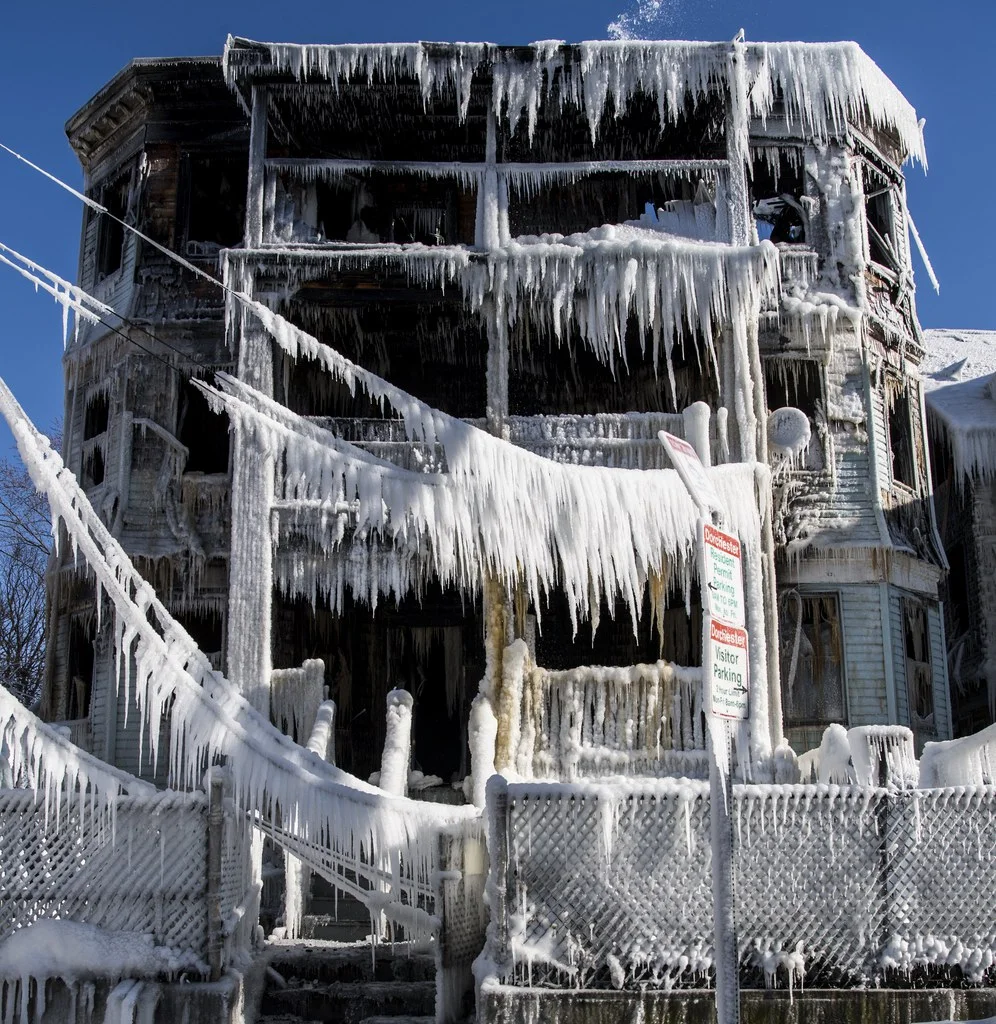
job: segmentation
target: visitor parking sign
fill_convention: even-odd
[[[740,542],[737,537],[704,522],[702,526],[702,540],[705,563],[704,567],[707,607],[711,615],[737,626],[746,626]]]
[[[717,716],[730,719],[747,720],[749,711],[748,653],[748,637],[746,629],[711,617],[708,624],[708,641],[705,654],[705,670],[711,693],[711,713]]]

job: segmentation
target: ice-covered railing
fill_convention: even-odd
[[[324,662],[320,659],[307,659],[298,667],[272,670],[270,676],[270,709],[271,719],[275,725],[301,745],[307,745],[324,695]]]
[[[497,713],[506,723],[508,750],[508,766],[519,778],[574,780],[580,776],[679,775],[700,777],[706,769],[701,699],[701,670],[661,662],[621,667],[589,666],[555,672],[534,665],[519,640],[506,653]]]
[[[996,478],[996,375],[989,375],[931,390],[926,393],[926,408],[933,431],[950,452],[954,466],[957,487],[963,488],[968,480],[988,481]]]
[[[920,760],[920,787],[996,785],[996,725],[992,725],[974,734],[960,739],[925,743]]]
[[[156,792],[153,786],[100,760],[71,742],[59,726],[42,722],[0,684],[0,788],[26,787],[33,792],[36,800],[43,805],[45,815],[57,825],[61,811],[76,808],[83,814],[112,814],[115,802],[120,795],[147,796]]]
[[[551,100],[583,106],[592,136],[596,135],[610,97],[618,114],[638,92],[656,98],[663,126],[676,121],[689,96],[693,102],[730,91],[733,45],[726,43],[628,40],[596,41],[568,44],[558,41],[534,43],[523,49],[484,43],[435,43],[318,45],[257,42],[229,36],[223,55],[223,69],[229,85],[243,90],[251,83],[288,75],[301,82],[321,80],[334,84],[354,79],[376,82],[417,81],[427,103],[444,97],[456,103],[455,112],[461,119],[467,114],[475,71],[490,79],[492,109],[514,129],[524,118],[531,139],[541,108]],[[848,123],[885,130],[898,136],[903,155],[925,163],[922,133],[913,107],[871,59],[853,42],[815,43],[746,43],[749,114],[765,119],[780,101],[790,129],[821,144],[845,134]]]
[[[209,760],[226,756],[231,768],[235,803],[243,811],[259,814],[276,836],[316,869],[365,900],[376,899],[378,909],[399,916],[416,931],[433,927],[423,907],[431,896],[438,827],[474,815],[472,810],[395,799],[326,763],[273,728],[211,664],[182,627],[170,615],[95,513],[73,476],[43,436],[38,433],[0,379],[0,409],[9,424],[32,480],[51,504],[54,526],[63,525],[76,556],[86,563],[95,578],[98,610],[108,602],[114,614],[114,644],[119,682],[125,707],[137,700],[141,722],[140,743],[149,745],[153,767],[158,763],[160,726],[169,707],[169,776],[174,787],[194,788]],[[78,781],[88,760],[68,756],[47,768],[53,792]],[[68,741],[55,734],[53,743],[69,747]],[[22,722],[21,712],[11,709],[10,718]],[[33,764],[36,745],[30,745],[27,756]]]
[[[803,783],[816,782],[837,785],[888,786],[902,789],[915,788],[919,785],[920,768],[915,755],[913,732],[907,727],[896,725],[875,725],[854,727],[848,730],[836,723],[826,728],[820,747],[801,755],[798,760]]]
[[[309,539],[326,556],[341,547],[347,522],[375,559],[381,550],[399,550],[405,557],[395,563],[400,577],[356,576],[352,588],[375,604],[380,594],[415,589],[432,579],[475,594],[490,573],[511,589],[521,584],[535,604],[557,588],[566,594],[574,621],[597,614],[602,599],[621,598],[636,621],[646,588],[653,579],[673,579],[688,591],[694,569],[696,510],[673,470],[641,471],[569,466],[553,463],[461,421],[433,410],[380,381],[378,387],[394,408],[408,413],[410,434],[438,440],[445,449],[448,473],[410,473],[335,436],[227,375],[219,374],[220,391],[201,385],[218,408],[225,407],[245,442],[276,455],[283,462],[282,499],[297,501],[319,515]],[[757,502],[743,499],[755,489],[755,466],[736,463],[709,471],[732,513],[744,546],[759,565],[760,523]]]

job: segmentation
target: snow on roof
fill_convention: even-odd
[[[426,100],[454,90],[460,117],[468,112],[473,75],[484,64],[491,73],[492,107],[499,116],[504,111],[512,128],[525,116],[531,138],[541,103],[549,96],[555,78],[560,83],[559,98],[583,105],[594,137],[610,95],[618,112],[636,92],[656,96],[662,123],[673,122],[683,108],[686,93],[698,99],[725,87],[732,70],[732,44],[685,41],[611,40],[567,44],[556,40],[515,48],[486,43],[299,44],[259,42],[228,36],[222,60],[226,80],[234,87],[254,78],[289,74],[300,81],[319,79],[334,83],[357,76],[393,81],[399,78],[417,79]],[[750,115],[765,119],[781,99],[788,125],[821,142],[844,134],[848,121],[896,133],[904,156],[926,164],[922,133],[914,108],[875,63],[853,42],[813,43],[746,43]]]
[[[925,388],[929,392],[951,384],[970,380],[996,372],[996,331],[947,329],[927,329],[923,332],[926,354],[920,366]]]
[[[990,479],[996,476],[996,331],[935,329],[924,331],[926,355],[921,365],[925,388],[927,413],[935,434],[947,444],[953,459],[959,485],[967,477]]]

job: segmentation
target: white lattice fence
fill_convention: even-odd
[[[110,815],[80,813],[78,803],[56,815],[54,806],[47,811],[30,790],[0,790],[0,940],[40,918],[70,919],[114,930],[151,934],[156,944],[192,951],[206,962],[208,949],[207,876],[208,801],[204,794],[163,794],[149,798],[121,797]],[[222,913],[228,916],[245,891],[247,848],[238,835],[239,823],[232,819],[226,838],[223,859],[231,893],[222,892]],[[233,930],[235,941],[244,941],[244,935]],[[234,943],[229,943],[231,956],[235,953]]]
[[[735,786],[733,815],[736,906],[742,982],[749,986],[803,981],[808,985],[859,987],[915,978],[918,984],[991,981],[996,933],[996,788],[897,792],[871,787],[800,786]],[[712,980],[713,929],[708,794],[705,784],[671,780],[629,780],[623,785],[528,783],[495,788],[489,796],[495,932],[490,951],[504,983],[584,988],[700,986]]]

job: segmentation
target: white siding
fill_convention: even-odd
[[[840,595],[847,692],[848,727],[888,722],[888,703],[887,698],[880,596],[878,584],[840,587]]]

